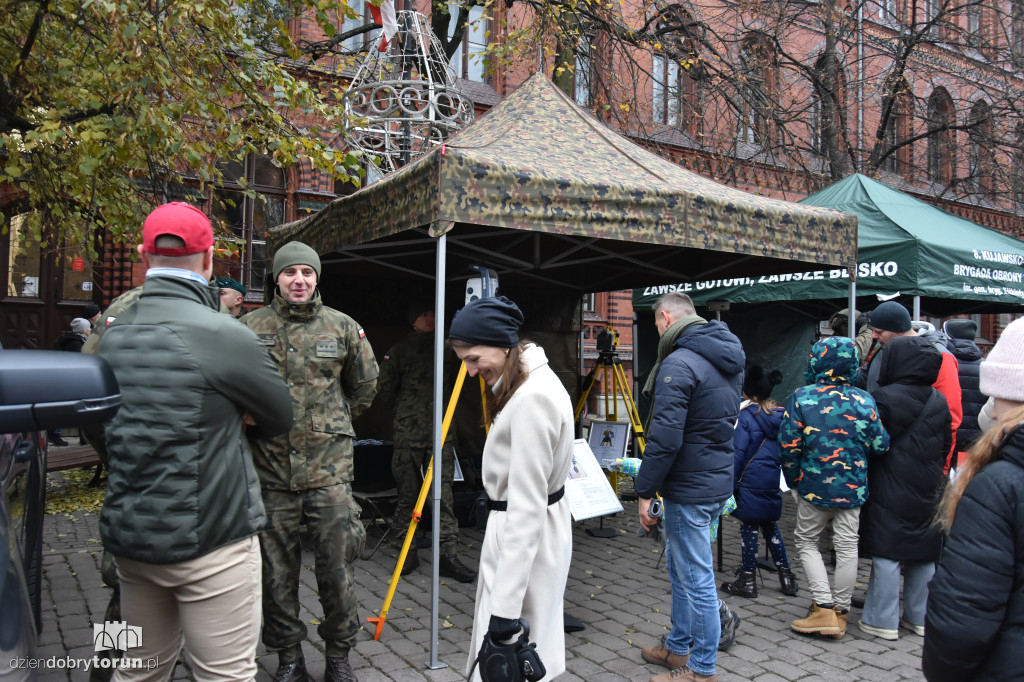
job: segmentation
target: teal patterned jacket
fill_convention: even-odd
[[[815,343],[811,350],[805,380],[812,383],[796,390],[788,399],[779,434],[782,469],[788,485],[802,497],[816,506],[831,508],[854,508],[862,506],[868,500],[867,460],[870,455],[880,455],[888,450],[890,439],[881,422],[875,401],[869,393],[852,385],[858,372],[858,358],[854,340],[844,337],[827,337]]]

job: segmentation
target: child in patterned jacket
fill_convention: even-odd
[[[798,503],[795,543],[813,600],[807,617],[793,622],[791,626],[795,632],[822,635],[838,639],[843,637],[857,571],[859,516],[861,507],[868,498],[867,461],[870,454],[883,454],[889,447],[889,438],[879,417],[876,403],[868,392],[854,387],[859,364],[856,346],[851,338],[833,336],[820,340],[812,347],[805,379],[810,384],[796,390],[788,400],[778,436],[783,473],[789,486],[797,491]],[[833,531],[836,559],[833,590],[830,585],[818,544],[820,535],[830,523]]]

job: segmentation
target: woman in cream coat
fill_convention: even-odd
[[[470,377],[479,374],[490,388],[485,412],[491,426],[483,451],[482,478],[491,506],[482,547],[475,615],[467,675],[487,631],[497,643],[516,639],[521,628],[520,618],[529,625],[529,641],[537,644],[537,651],[547,673],[543,680],[551,680],[565,671],[563,598],[571,558],[572,540],[570,510],[563,488],[571,464],[574,435],[572,405],[568,394],[550,367],[543,349],[518,337],[523,318],[520,308],[504,297],[478,299],[467,305],[454,318],[449,335],[450,345],[465,363]]]

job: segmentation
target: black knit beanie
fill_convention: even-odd
[[[875,329],[903,334],[911,329],[911,321],[910,314],[904,306],[894,301],[886,301],[874,309],[870,315],[870,324]]]
[[[482,298],[473,301],[457,312],[451,323],[449,338],[465,341],[473,344],[509,348],[515,346],[519,341],[518,332],[524,321],[523,314],[517,305],[503,296]]]
[[[754,365],[746,370],[742,389],[743,393],[753,399],[760,400],[770,399],[773,388],[782,381],[782,374],[777,370],[766,371],[760,365]]]

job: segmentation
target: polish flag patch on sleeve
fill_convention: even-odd
[[[358,334],[361,339],[365,338],[365,332],[363,328],[359,328],[358,330]]]

